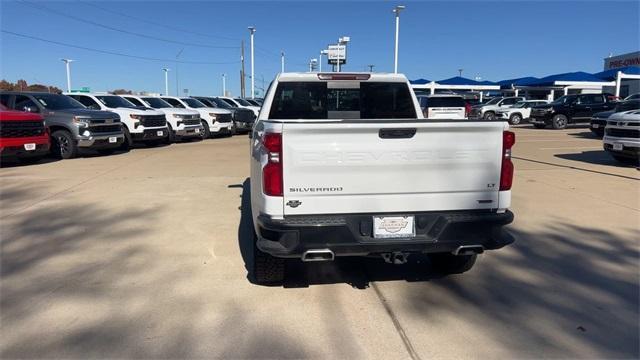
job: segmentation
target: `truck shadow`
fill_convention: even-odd
[[[621,162],[614,159],[604,150],[592,150],[590,151],[583,151],[578,153],[560,154],[555,154],[554,156],[562,159],[582,162],[585,163],[597,165],[603,165],[619,167],[634,167],[635,165],[630,161],[626,163]]]

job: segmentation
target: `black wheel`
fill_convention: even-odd
[[[604,130],[602,129],[596,129],[590,128],[591,132],[598,137],[602,138],[604,135]]]
[[[237,129],[237,125],[235,121],[232,122],[232,127],[230,131],[230,135],[233,136],[237,134],[238,133]]]
[[[203,120],[202,122],[202,126],[203,128],[201,132],[201,136],[203,139],[207,139],[210,138],[211,134],[210,129],[206,121]]]
[[[553,116],[552,121],[552,125],[554,129],[565,129],[568,124],[568,119],[565,115],[559,114]]]
[[[170,144],[176,141],[176,137],[171,125],[172,124],[167,123],[168,136],[166,137],[164,141],[168,144]]]
[[[539,129],[543,129],[546,128],[546,124],[542,124],[537,123],[533,124],[535,128]]]
[[[109,149],[100,149],[96,151],[99,153],[99,154],[107,156],[108,155],[112,155],[115,151],[116,150],[111,148]]]
[[[253,273],[256,283],[261,284],[276,284],[280,283],[284,280],[285,268],[285,259],[274,257],[261,251],[254,245],[253,268]]]
[[[478,255],[465,255],[457,256],[450,253],[436,253],[434,254],[429,254],[429,259],[434,270],[443,274],[461,274],[471,269],[474,265]]]
[[[127,127],[123,127],[124,139],[123,143],[120,147],[122,150],[127,151],[131,149],[133,145],[133,141],[130,133]]]
[[[71,133],[65,130],[59,130],[54,132],[51,136],[53,144],[52,149],[54,154],[58,157],[62,159],[71,159],[77,156],[78,149],[75,140],[72,136]]]
[[[522,119],[522,115],[518,113],[515,113],[510,116],[509,121],[511,125],[517,125],[521,123]]]
[[[488,112],[486,112],[483,117],[485,121],[486,120],[494,120],[496,117],[494,112],[490,111]]]

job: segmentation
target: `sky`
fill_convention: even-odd
[[[169,95],[187,90],[191,95],[220,95],[222,91],[222,74],[227,74],[227,90],[238,96],[240,92],[240,43],[245,40],[245,71],[250,74],[249,26],[255,26],[255,75],[258,96],[280,70],[280,52],[285,51],[285,71],[308,71],[309,60],[342,36],[350,36],[347,64],[342,71],[365,71],[370,63],[375,65],[374,71],[392,72],[395,23],[393,7],[401,3],[406,6],[400,17],[399,72],[405,73],[409,79],[440,80],[458,75],[458,69],[463,69],[463,76],[496,81],[504,79],[578,71],[596,72],[603,70],[603,57],[640,50],[640,1],[460,1],[384,2],[380,1],[336,2],[288,2],[266,1],[255,2],[171,1],[14,1],[0,0],[0,26],[2,30],[65,44],[157,60],[142,59],[95,52],[18,36],[4,32],[0,33],[0,77],[14,83],[18,79],[66,88],[65,68],[61,58],[76,60],[71,64],[72,88],[88,87],[93,91],[123,89],[164,93],[164,67],[169,68]],[[175,63],[177,54],[180,61],[201,63]],[[323,71],[329,69],[324,57]],[[251,83],[247,78],[247,95]]]

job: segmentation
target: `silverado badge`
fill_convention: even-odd
[[[297,206],[301,205],[301,201],[295,200],[291,200],[286,203],[287,206],[294,208],[299,207]]]

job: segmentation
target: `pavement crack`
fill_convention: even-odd
[[[391,319],[393,324],[403,343],[410,357],[414,360],[420,360],[420,356],[418,354],[415,350],[411,342],[402,326],[382,293],[375,282],[371,282],[371,286],[374,290],[377,296],[387,313]]]

